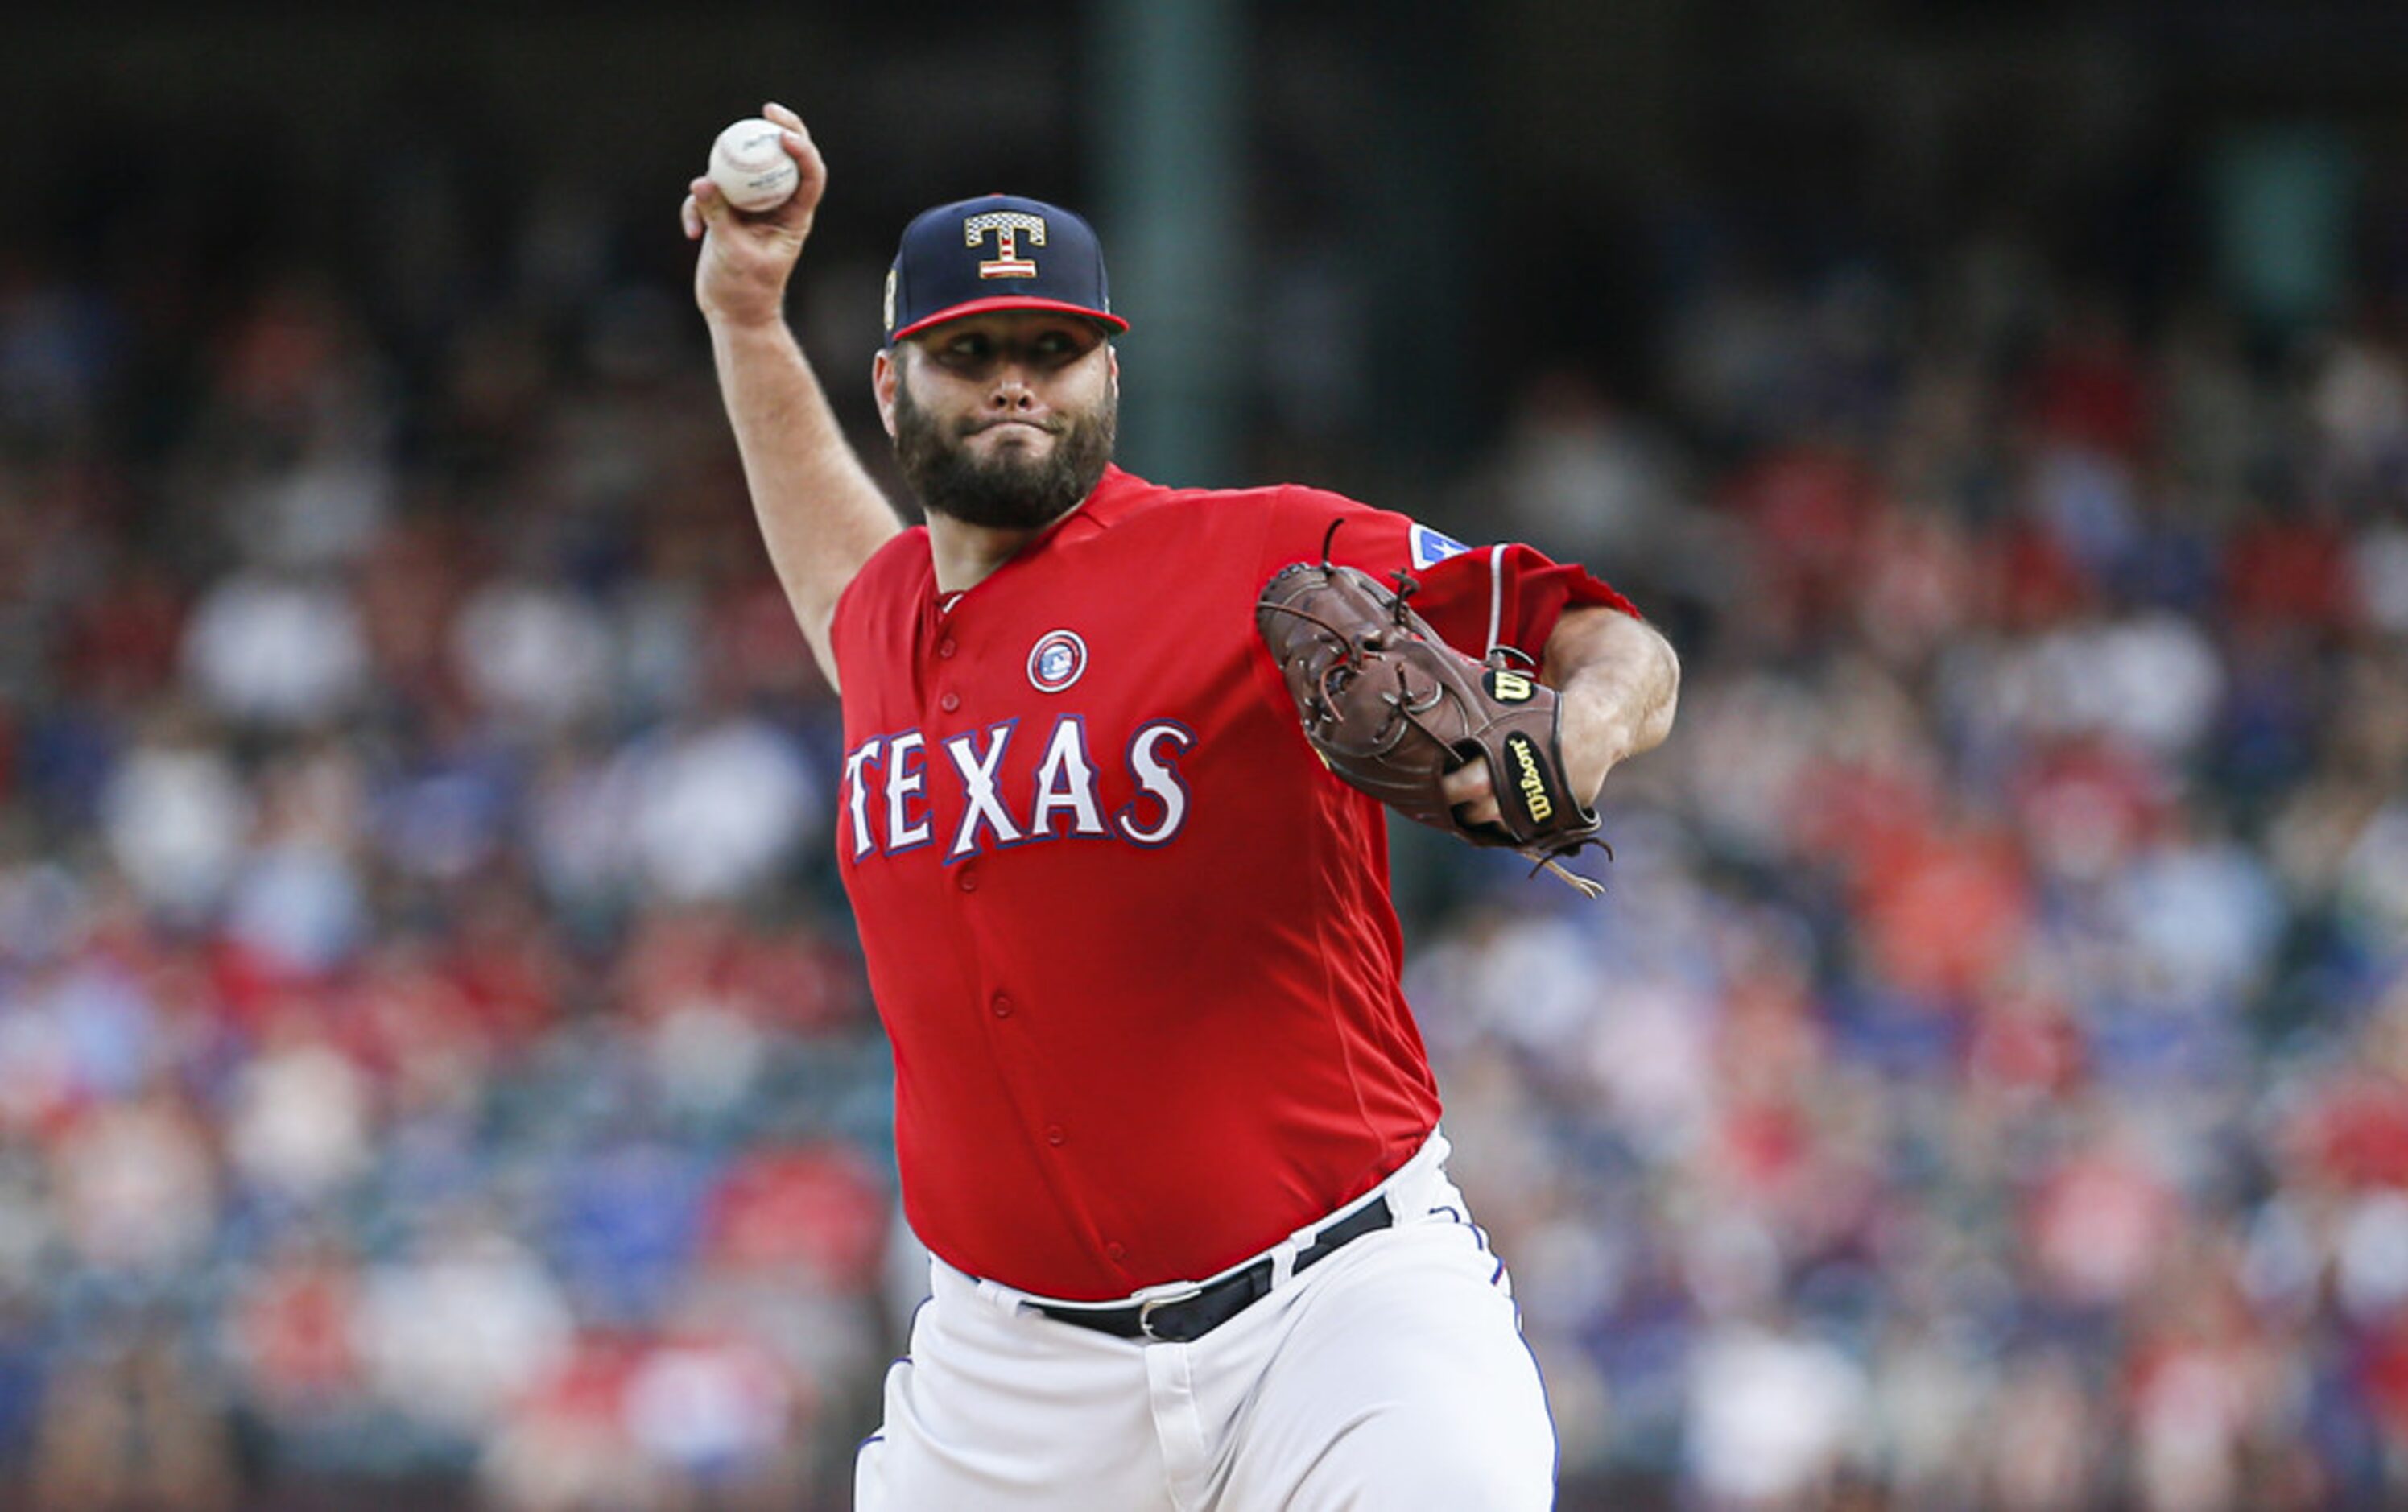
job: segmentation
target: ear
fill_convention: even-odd
[[[896,434],[895,409],[896,389],[902,379],[899,363],[893,353],[882,348],[873,356],[871,376],[874,395],[882,424],[891,440]]]

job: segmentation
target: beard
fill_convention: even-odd
[[[899,469],[925,510],[972,526],[1029,530],[1050,524],[1078,506],[1096,487],[1116,444],[1117,391],[1110,388],[1096,409],[1080,417],[1054,413],[1039,423],[1054,435],[1055,443],[1042,458],[1031,458],[1015,446],[1001,447],[983,458],[971,454],[966,441],[978,424],[968,420],[948,428],[918,408],[906,382],[896,388],[895,449]]]

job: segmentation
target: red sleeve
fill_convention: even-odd
[[[1560,564],[1527,545],[1465,546],[1398,513],[1374,509],[1334,493],[1301,487],[1282,488],[1271,508],[1261,575],[1263,581],[1291,562],[1319,562],[1327,538],[1330,560],[1363,569],[1385,583],[1401,568],[1421,585],[1410,602],[1449,643],[1475,657],[1486,654],[1493,622],[1497,640],[1537,660],[1565,609],[1583,606],[1609,607],[1637,616],[1639,612],[1624,596],[1577,564]]]
[[[867,559],[840,591],[831,614],[830,649],[840,673],[856,635],[868,633],[872,618],[882,605],[908,599],[916,590],[911,574],[932,575],[933,568],[925,544],[926,526],[911,526],[886,541]]]

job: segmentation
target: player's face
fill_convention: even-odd
[[[1116,435],[1117,377],[1111,351],[1099,331],[1086,321],[1038,312],[1013,311],[971,317],[948,323],[904,343],[892,374],[891,423],[899,467],[926,509],[969,525],[1034,529],[1069,511],[1093,491],[1112,454]]]

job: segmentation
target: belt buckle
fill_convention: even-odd
[[[1157,1342],[1168,1342],[1153,1332],[1152,1318],[1158,1308],[1192,1302],[1202,1296],[1207,1289],[1200,1283],[1191,1283],[1174,1293],[1148,1298],[1140,1303],[1138,1310],[1138,1327],[1141,1337]]]

